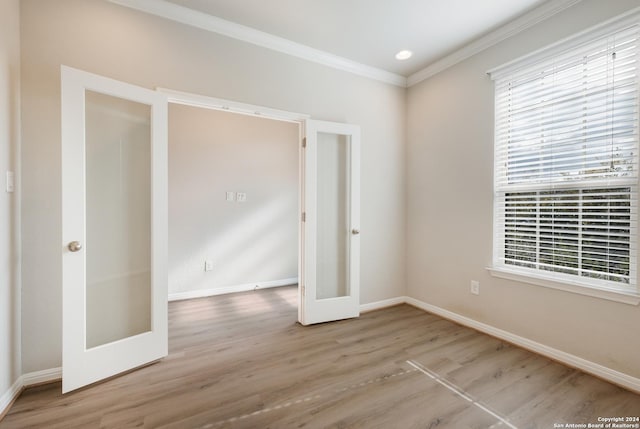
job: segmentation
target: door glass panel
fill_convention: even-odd
[[[151,106],[90,91],[85,92],[86,214],[86,349],[122,339],[151,330],[151,130]]]
[[[317,142],[317,250],[316,299],[323,299],[350,296],[349,283],[349,252],[350,226],[349,221],[350,199],[349,190],[350,136],[325,133],[318,133]]]

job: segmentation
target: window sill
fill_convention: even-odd
[[[610,289],[601,289],[582,284],[559,281],[545,276],[536,276],[524,274],[520,272],[500,267],[491,267],[487,268],[492,276],[500,278],[541,286],[549,288],[612,301],[632,305],[638,305],[640,302],[640,294],[626,291],[618,291]]]

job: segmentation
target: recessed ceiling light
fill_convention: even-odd
[[[395,58],[399,60],[405,60],[410,58],[413,54],[411,51],[407,50],[402,50],[395,55]]]

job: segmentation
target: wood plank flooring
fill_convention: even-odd
[[[252,428],[556,428],[555,424],[579,424],[598,423],[598,417],[640,417],[640,396],[535,354],[406,305],[402,305],[364,314],[360,318],[306,327],[296,324],[296,288],[289,287],[170,303],[170,355],[156,364],[64,396],[60,394],[60,383],[27,389],[0,423],[0,429],[22,428],[177,428],[181,429]]]

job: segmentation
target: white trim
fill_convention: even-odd
[[[640,294],[630,292],[614,290],[608,290],[595,287],[591,287],[585,284],[577,282],[573,283],[565,282],[539,275],[527,275],[517,271],[499,267],[491,267],[486,269],[495,277],[549,288],[612,301],[632,305],[638,305],[640,302]]]
[[[473,41],[462,48],[443,58],[431,64],[425,68],[411,75],[407,79],[407,86],[410,87],[433,76],[438,73],[466,59],[491,47],[504,40],[509,38],[562,11],[580,2],[582,0],[552,0],[527,13],[499,28],[480,38]]]
[[[530,53],[489,70],[487,72],[493,80],[499,79],[504,76],[514,72],[524,66],[529,65],[561,53],[571,51],[577,47],[592,40],[605,36],[610,33],[638,23],[640,19],[640,6],[603,22]]]
[[[252,291],[258,289],[272,288],[293,285],[298,283],[298,278],[287,278],[278,280],[262,282],[257,282],[235,285],[189,291],[169,293],[168,298],[169,301],[175,301],[207,297],[232,293]]]
[[[640,393],[640,379],[579,357],[528,339],[512,333],[472,319],[410,297],[406,297],[406,303],[428,312],[495,337],[547,357],[605,380],[630,390],[636,393]]]
[[[392,298],[365,304],[360,304],[360,312],[363,313],[381,309],[398,305],[406,303],[405,297],[396,297]]]
[[[580,2],[582,0],[552,0],[508,23],[484,36],[475,40],[449,55],[436,61],[425,68],[412,74],[407,78],[401,75],[360,63],[277,36],[163,0],[109,0],[110,2],[126,7],[239,40],[357,75],[401,87],[410,87],[542,21]]]
[[[209,109],[228,111],[228,112],[283,121],[299,123],[310,118],[310,115],[306,114],[292,112],[239,102],[213,97],[158,87],[156,90],[161,93],[166,95],[169,103],[179,104]]]
[[[360,63],[277,36],[226,20],[198,11],[163,0],[108,0],[113,3],[211,32],[259,46],[333,68],[386,83],[401,87],[406,87],[407,83],[406,77],[377,68]]]
[[[22,383],[22,377],[18,377],[18,379],[10,386],[8,390],[4,392],[0,398],[0,422],[7,411],[8,412],[10,407],[24,389],[24,385]]]
[[[24,374],[21,376],[23,387],[28,387],[40,384],[47,383],[60,380],[62,377],[62,367],[53,368]]]
[[[62,378],[62,368],[58,367],[24,374],[17,378],[17,380],[11,385],[9,389],[0,396],[0,421],[7,411],[8,412],[10,407],[23,391],[24,389],[35,385],[57,381]]]

